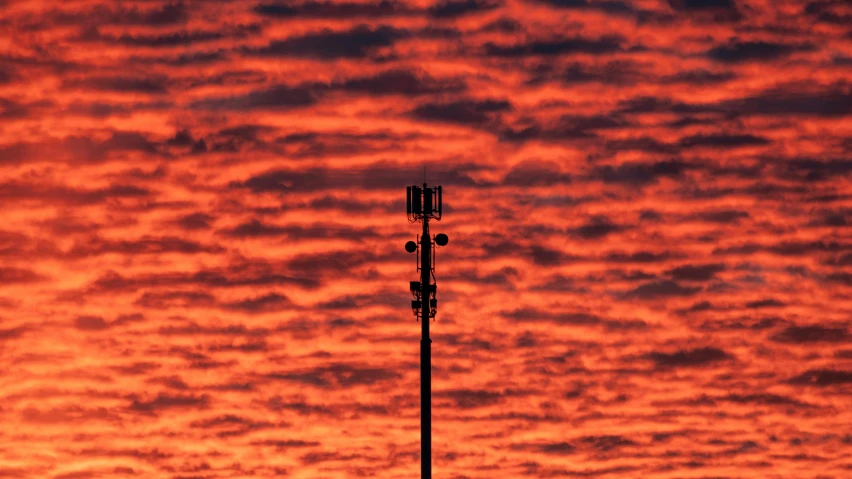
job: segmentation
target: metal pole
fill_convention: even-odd
[[[429,232],[428,215],[424,215],[421,242],[421,322],[422,332],[420,352],[421,400],[421,479],[431,479],[431,345],[431,340],[429,330],[430,322],[431,252],[431,241]],[[425,182],[423,187],[424,201],[429,193]]]

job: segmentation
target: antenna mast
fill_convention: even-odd
[[[434,271],[435,246],[444,246],[449,242],[446,234],[437,234],[433,243],[429,231],[429,219],[441,220],[442,213],[442,186],[428,188],[425,179],[422,188],[415,186],[407,186],[407,215],[409,222],[423,221],[422,233],[418,242],[408,241],[405,246],[406,252],[417,253],[418,261],[417,269],[420,274],[420,280],[410,282],[410,290],[414,296],[411,305],[415,315],[421,323],[420,360],[421,394],[421,479],[431,479],[431,340],[429,332],[430,319],[434,319],[437,311],[436,286]]]

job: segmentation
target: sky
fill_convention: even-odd
[[[417,280],[416,259],[403,249],[421,228],[405,219],[405,186],[424,183],[443,186],[444,217],[431,228],[450,237],[436,258],[438,312],[432,328],[434,478],[843,478],[852,475],[852,151],[852,4],[841,0],[426,0],[186,1],[5,1],[0,1],[0,431],[0,478],[419,478],[419,324],[410,308],[409,281]]]

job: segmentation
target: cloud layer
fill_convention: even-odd
[[[839,425],[852,423],[852,201],[852,9],[841,1],[676,0],[453,0],[436,2],[238,1],[222,2],[0,2],[0,28],[9,34],[0,47],[0,258],[0,419],[0,477],[45,478],[419,477],[419,325],[408,308],[407,282],[416,279],[414,259],[402,247],[419,229],[404,220],[404,187],[424,180],[444,187],[445,218],[432,227],[451,239],[437,254],[439,312],[433,330],[433,459],[435,475],[450,478],[531,477],[844,477],[849,474],[852,436]]]

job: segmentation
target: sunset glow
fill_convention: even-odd
[[[680,0],[218,1],[0,1],[0,367],[0,478],[419,478],[419,325],[410,308],[409,281],[418,280],[415,259],[402,246],[420,232],[405,216],[405,186],[424,182],[443,186],[444,218],[430,226],[450,239],[437,253],[438,315],[432,329],[434,478],[850,478],[852,470],[852,4],[842,0]]]

